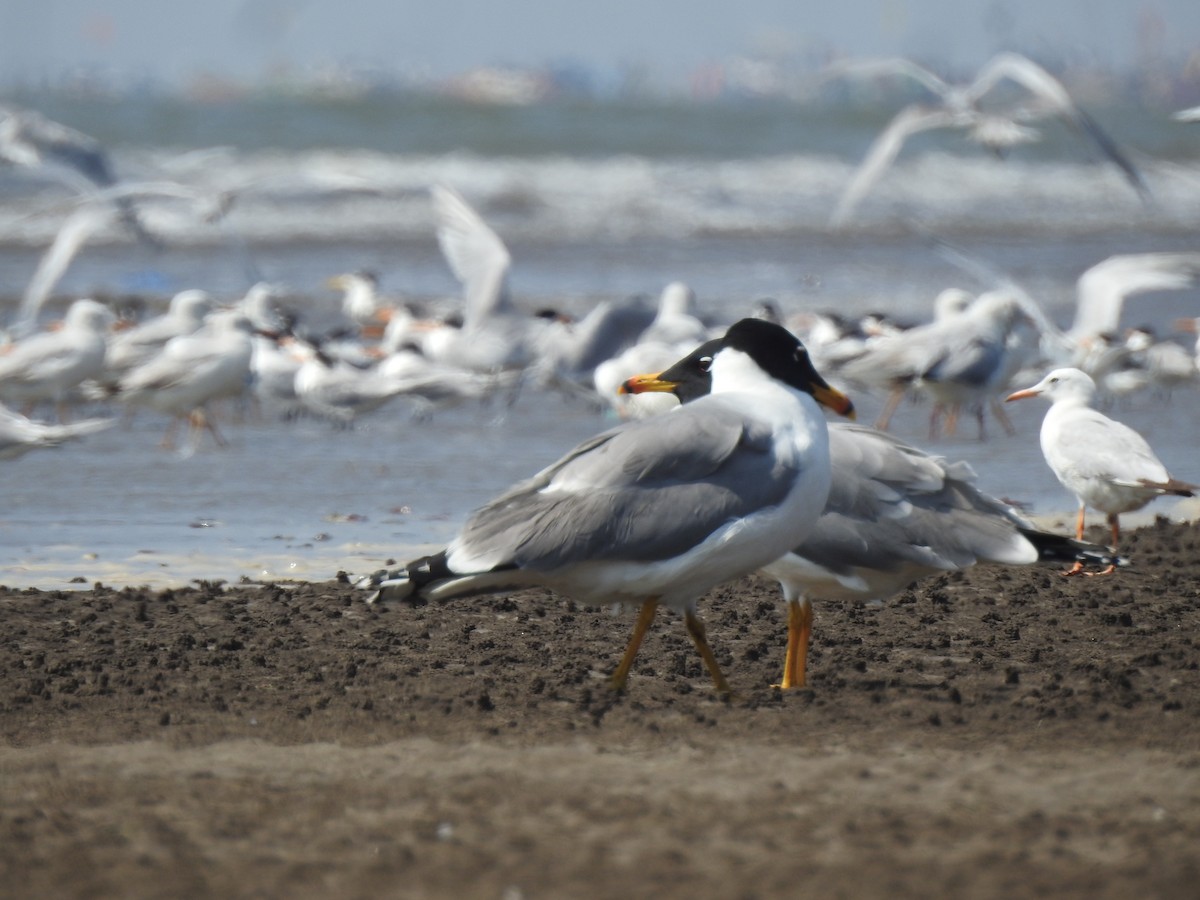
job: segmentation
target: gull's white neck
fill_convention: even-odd
[[[746,354],[740,351],[725,349],[714,357],[710,372],[711,380],[711,394],[744,391],[759,391],[770,385],[785,386],[768,375]]]
[[[743,394],[748,396],[745,406],[738,400],[739,407],[748,412],[753,408],[757,416],[782,422],[791,420],[798,414],[805,420],[824,420],[817,403],[812,396],[772,377],[765,372],[744,352],[726,349],[715,355],[711,370],[711,393],[715,395]]]
[[[1091,407],[1095,391],[1081,384],[1067,389],[1060,388],[1056,393],[1049,397],[1052,409],[1056,408],[1065,409],[1084,407]]]

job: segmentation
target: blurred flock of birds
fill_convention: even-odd
[[[1101,404],[1147,390],[1163,395],[1196,382],[1200,348],[1142,327],[1120,334],[1122,302],[1135,293],[1189,288],[1200,282],[1200,252],[1122,255],[1103,260],[1078,278],[1075,320],[1065,331],[1056,326],[1034,298],[1001,273],[985,272],[993,288],[979,295],[951,287],[932,300],[931,322],[913,325],[879,313],[853,321],[833,313],[805,312],[785,319],[769,300],[752,301],[720,323],[695,316],[693,292],[680,280],[666,286],[657,304],[643,297],[601,302],[575,321],[554,310],[527,311],[514,302],[509,282],[512,260],[503,240],[453,187],[436,185],[429,189],[437,240],[463,293],[432,312],[383,296],[377,278],[367,270],[337,275],[328,282],[342,297],[324,316],[288,308],[286,287],[258,282],[238,302],[221,306],[200,286],[176,294],[162,314],[140,319],[87,298],[73,301],[61,322],[42,326],[39,316],[72,258],[101,223],[117,220],[141,243],[161,244],[139,216],[140,205],[165,196],[192,204],[197,215],[219,220],[234,198],[200,195],[182,183],[123,183],[97,141],[28,109],[0,105],[0,161],[54,171],[80,192],[0,339],[0,455],[8,458],[112,425],[81,410],[150,409],[169,418],[162,445],[173,448],[181,422],[190,428],[184,450],[193,452],[205,431],[219,444],[218,403],[281,418],[319,416],[345,427],[403,397],[423,416],[449,404],[490,399],[510,406],[524,391],[558,390],[626,416],[643,414],[653,403],[616,392],[629,375],[666,366],[744,314],[780,321],[803,339],[820,369],[835,384],[888,397],[878,426],[884,429],[905,398],[920,394],[931,400],[930,437],[956,432],[961,416],[972,416],[982,440],[989,416],[1011,429],[998,401],[1015,385],[1054,366],[1076,366],[1094,379]],[[845,224],[912,134],[935,128],[957,128],[998,155],[1037,137],[1036,123],[1050,116],[1063,120],[1104,154],[1148,204],[1153,202],[1149,188],[1127,154],[1074,102],[1056,78],[1026,57],[1006,52],[989,61],[970,84],[951,84],[909,60],[846,61],[828,70],[828,78],[891,77],[916,80],[931,98],[900,111],[872,146],[832,212],[831,228]],[[940,249],[977,275],[985,266],[943,243]],[[1199,317],[1176,322],[1179,332],[1200,331]],[[1199,107],[1175,114],[1182,123],[1200,121]]]

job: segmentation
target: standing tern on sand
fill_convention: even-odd
[[[1119,514],[1140,509],[1157,497],[1166,494],[1191,497],[1198,487],[1173,478],[1142,436],[1131,428],[1104,415],[1090,406],[1096,391],[1093,379],[1079,369],[1064,368],[1051,371],[1035,386],[1009,394],[1007,401],[1043,396],[1052,404],[1043,421],[1040,434],[1041,445],[1046,461],[1060,482],[1079,499],[1076,535],[1082,540],[1086,507],[1091,507],[1105,513],[1111,530],[1113,552],[1119,545]],[[1078,562],[1064,574],[1073,575],[1083,571],[1083,564]],[[1097,574],[1111,574],[1115,568],[1110,565]]]
[[[812,366],[804,346],[784,328],[749,318],[731,326],[706,364],[711,372],[712,394],[669,416],[626,423],[582,443],[557,462],[505,492],[474,513],[446,549],[394,571],[380,571],[359,581],[374,600],[416,598],[434,601],[543,585],[589,605],[634,604],[641,610],[626,652],[611,679],[615,689],[623,689],[643,638],[660,605],[682,612],[687,629],[720,693],[729,694],[729,686],[708,643],[695,603],[710,588],[770,563],[804,538],[824,507],[831,482],[827,429],[818,404],[852,415],[850,400],[827,385]]]

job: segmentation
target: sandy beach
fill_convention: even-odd
[[[1130,567],[1109,578],[1062,578],[1054,568],[980,568],[928,580],[879,607],[817,601],[809,687],[784,694],[770,687],[782,664],[786,618],[776,585],[755,577],[713,591],[700,605],[714,646],[737,695],[719,701],[677,618],[663,615],[648,638],[625,695],[613,695],[604,679],[619,657],[632,622],[540,590],[439,606],[368,606],[348,583],[205,584],[165,591],[97,586],[80,591],[1,591],[0,879],[4,896],[232,897],[607,897],[930,896],[1192,897],[1200,867],[1200,575],[1195,564],[1200,528],[1160,521],[1129,534]]]

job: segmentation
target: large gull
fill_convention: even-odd
[[[719,693],[730,692],[695,610],[698,598],[715,585],[768,564],[804,538],[824,506],[830,483],[827,431],[818,403],[849,414],[850,402],[817,375],[802,344],[784,328],[750,318],[733,324],[708,361],[713,393],[669,416],[628,422],[582,443],[554,464],[508,490],[473,514],[447,549],[390,572],[382,571],[359,582],[377,598],[422,598],[434,601],[543,585],[589,605],[634,604],[641,610],[626,652],[612,677],[613,687],[623,689],[643,637],[660,605],[679,611]]]
[[[235,309],[223,309],[210,314],[202,328],[192,333],[178,336],[167,342],[159,353],[126,373],[115,386],[117,397],[124,402],[151,408],[170,415],[172,419],[160,445],[165,449],[172,448],[175,428],[183,418],[188,420],[191,432],[188,453],[196,449],[202,429],[207,429],[219,446],[226,443],[212,419],[210,405],[217,400],[241,395],[248,388],[253,352],[252,325],[244,313]]]

